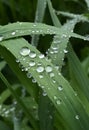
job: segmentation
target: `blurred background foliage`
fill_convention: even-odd
[[[16,21],[30,22],[34,22],[36,10],[37,0],[0,0],[0,26],[5,25],[9,23],[18,22]],[[89,17],[89,11],[86,3],[85,0],[51,0],[54,8],[57,11],[63,11],[72,13],[77,14],[83,14]],[[86,57],[88,57],[89,55],[89,43],[85,41],[73,38],[70,39],[70,40],[73,46],[75,51],[79,58],[82,62],[85,61]],[[52,36],[47,35],[45,36],[41,36],[39,42],[38,49],[45,54],[46,54],[47,49],[49,48],[52,40]],[[15,84],[19,84],[19,80],[17,78],[6,63],[1,63],[4,64],[5,64],[4,70],[3,68],[2,71],[5,75],[8,80],[12,85]],[[85,22],[79,22],[75,27],[74,32],[78,33],[79,34],[84,35],[89,34],[89,23]],[[13,124],[4,118],[3,119],[5,121],[5,125],[2,121],[2,117],[0,117],[0,122],[2,125],[2,129],[9,130],[10,130],[9,128],[13,129],[12,128]],[[47,6],[45,13],[44,20],[43,18],[43,23],[44,23],[48,24],[53,25],[52,22],[48,8]],[[64,16],[60,14],[58,17],[61,23],[64,24],[69,18]],[[0,93],[2,93],[6,88],[0,79]],[[12,98],[12,97],[8,98],[7,99],[5,102],[5,105],[10,104],[11,104]],[[31,37],[26,36],[23,38],[26,38],[30,43],[31,41]],[[63,72],[66,73],[66,67],[63,67]],[[27,122],[24,118],[23,125]],[[25,130],[28,130],[28,128],[25,128]],[[2,61],[2,57],[0,60],[1,61]],[[0,63],[0,67],[2,66]],[[18,91],[19,93],[19,90]]]

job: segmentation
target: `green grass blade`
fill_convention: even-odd
[[[54,36],[54,37],[53,41],[49,50],[48,57],[51,58],[53,64],[55,64],[59,69],[60,70],[61,70],[63,63],[64,58],[65,54],[69,51],[66,50],[68,42],[69,42],[69,37],[71,37],[67,34],[69,33],[66,33],[66,35],[63,33],[62,35],[58,35]],[[68,32],[72,32],[77,22],[78,22],[77,19],[76,19],[69,21],[61,27],[61,28],[63,32],[67,32],[68,31]]]
[[[0,64],[0,71],[6,66],[6,62],[5,61],[1,61]]]
[[[79,21],[85,22],[89,22],[89,19],[82,14],[82,15],[75,14],[67,12],[60,11],[56,11],[56,14],[59,15],[61,14],[62,15],[66,17],[73,18],[73,19],[77,19]]]
[[[4,75],[0,72],[0,77],[4,83],[11,92],[13,96],[16,98],[17,101],[22,108],[30,121],[31,124],[35,130],[38,130],[38,126],[37,126],[37,123],[35,122],[28,109],[27,109],[27,107],[24,105],[23,101],[20,99],[20,97],[16,94],[16,92],[13,90],[12,86],[9,83],[6,78],[4,77]],[[17,122],[14,122],[17,123]],[[16,120],[15,120],[16,121]],[[17,127],[16,127],[17,128]]]
[[[52,19],[55,26],[57,27],[61,27],[61,24],[55,13],[54,8],[53,10],[52,4],[50,0],[47,0],[50,13]]]
[[[8,48],[11,53],[18,59],[19,59],[21,64],[26,68],[28,68],[30,62],[35,62],[35,64],[34,66],[29,68],[28,72],[32,74],[32,75],[36,80],[39,85],[47,94],[50,99],[53,103],[55,107],[61,115],[63,118],[68,124],[71,128],[73,130],[80,130],[78,129],[84,130],[89,128],[89,123],[88,125],[89,118],[79,99],[78,96],[75,96],[75,93],[69,84],[63,77],[55,68],[51,62],[46,59],[48,58],[39,58],[41,54],[40,53],[37,49],[29,44],[23,39],[17,39],[15,40],[10,40],[1,42],[0,47],[1,48],[3,47]],[[21,50],[23,50],[23,47],[27,47],[27,49],[28,51],[28,47],[32,53],[33,51],[35,56],[34,58],[29,57],[32,56],[29,54],[30,56],[27,55],[26,57],[22,56],[21,54]],[[54,77],[51,78],[47,68],[50,68],[51,72],[54,73]],[[42,66],[41,71],[42,71],[40,74],[39,70],[39,66]],[[40,80],[40,75],[44,77],[41,79]],[[15,45],[16,51],[14,48]],[[24,60],[25,57],[25,61]],[[3,56],[3,53],[2,54]]]
[[[87,0],[84,1],[86,2],[86,3],[89,10],[89,1]]]
[[[44,96],[42,96],[46,93],[43,92],[41,93],[39,99],[40,97],[39,102],[39,114],[40,126],[40,130],[50,130],[48,129],[53,130],[53,108],[52,104],[49,99],[46,95]]]
[[[72,68],[72,70],[79,85],[81,90],[84,92],[88,100],[89,100],[89,80],[84,70],[83,71],[83,67],[82,67],[80,62],[76,55],[75,54],[72,48],[71,47],[70,45],[69,48],[68,58]]]
[[[67,31],[63,30],[61,29],[63,28],[59,28],[52,26],[48,25],[39,23],[33,24],[35,23],[23,22],[16,22],[18,23],[9,24],[1,27],[0,30],[0,41],[7,39],[14,38],[20,36],[18,37],[22,36],[35,34],[39,35],[40,34],[46,34],[53,35],[51,34],[61,35],[65,35],[69,36],[70,39],[71,35],[73,37],[82,39],[87,40],[89,40],[89,38],[87,37],[82,36],[72,32],[65,30]],[[66,29],[68,29],[67,27]]]

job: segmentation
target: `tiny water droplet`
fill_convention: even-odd
[[[59,92],[60,91],[64,90],[63,89],[63,88],[60,84],[58,87]]]
[[[20,62],[19,59],[16,59],[16,62],[19,63]]]
[[[31,73],[28,72],[27,75],[28,78],[31,78],[32,77]]]
[[[39,57],[40,59],[44,58],[44,54],[40,54]]]
[[[45,96],[47,96],[47,93],[44,91],[42,95]]]
[[[51,72],[50,75],[51,78],[54,77],[54,73]]]
[[[54,96],[54,100],[57,100],[57,98],[58,97]]]
[[[64,49],[64,53],[68,53],[68,51]]]
[[[38,82],[33,78],[32,81],[34,83]]]
[[[42,66],[38,66],[36,70],[39,74],[40,73],[44,71],[44,67]]]
[[[31,67],[35,66],[36,63],[34,61],[30,61],[29,66]]]
[[[1,37],[0,35],[0,41],[4,40],[3,39],[2,35]]]
[[[60,105],[62,103],[60,102],[62,101],[58,100],[56,101],[57,105]]]
[[[78,121],[79,119],[79,115],[76,115],[75,117]]]
[[[11,35],[15,35],[16,33],[17,32],[12,32]]]
[[[36,57],[36,53],[33,51],[32,50],[29,54],[30,58],[35,58]]]
[[[45,71],[49,73],[50,71],[51,73],[53,69],[52,68],[52,67],[49,65],[45,67]]]
[[[29,55],[30,51],[31,50],[27,47],[22,47],[20,51],[20,53],[22,56],[26,56]]]
[[[43,77],[43,75],[39,75],[39,78],[42,79]]]

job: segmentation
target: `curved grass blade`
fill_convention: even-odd
[[[47,0],[48,5],[51,17],[55,26],[60,28],[61,26],[61,24],[59,20],[55,14],[55,12],[52,6],[52,2],[51,4],[50,0]]]
[[[23,39],[17,39],[15,40],[10,40],[1,42],[0,47],[1,49],[6,48],[8,48],[11,54],[15,56],[16,58],[20,60],[20,62],[25,68],[29,67],[29,63],[31,62],[35,63],[35,65],[29,68],[28,71],[28,72],[32,74],[32,75],[36,80],[39,85],[47,94],[50,99],[53,103],[55,107],[61,115],[63,118],[68,124],[72,130],[80,130],[78,129],[84,130],[89,128],[89,123],[88,125],[89,119],[89,118],[78,97],[79,96],[75,96],[75,93],[72,88],[69,84],[63,77],[55,68],[51,62],[46,58],[43,57],[37,49],[29,44]],[[23,53],[21,53],[24,48],[25,47],[26,47],[29,53],[29,49],[30,51],[29,55],[23,56]],[[33,53],[35,57],[33,58],[32,59],[32,55]],[[44,77],[40,79],[40,75]],[[16,50],[14,48],[15,46]],[[3,56],[3,51],[2,54]],[[25,57],[25,61],[24,59]],[[40,73],[39,71],[40,69]],[[52,75],[53,77],[51,77]],[[54,73],[54,76],[53,75]]]
[[[63,32],[62,28],[58,28],[53,26],[48,25],[39,23],[35,23],[34,25],[34,23],[24,22],[16,22],[18,23],[9,24],[1,27],[0,30],[0,41],[7,39],[14,38],[27,35],[38,34],[36,35],[42,34],[46,34],[53,35],[51,34],[57,35],[61,35],[63,34],[69,36],[70,39],[71,35],[73,37],[82,39],[87,40],[89,40],[89,38],[82,36],[72,32],[66,30],[66,31],[64,30]]]
[[[67,12],[59,11],[55,11],[57,15],[61,15],[60,14],[66,17],[72,18],[73,19],[77,19],[80,23],[80,21],[85,22],[89,22],[89,20],[86,16],[82,15],[84,14],[80,15]]]

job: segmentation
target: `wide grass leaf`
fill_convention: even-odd
[[[25,67],[23,68],[28,68],[28,73],[31,73],[34,78],[45,93],[50,99],[53,103],[58,112],[60,113],[64,120],[66,120],[66,121],[71,128],[73,130],[80,130],[78,129],[84,130],[89,128],[89,123],[88,125],[89,118],[78,97],[79,96],[75,96],[75,93],[70,85],[67,80],[65,80],[63,76],[57,71],[52,63],[46,58],[34,47],[29,44],[28,43],[27,41],[21,38],[22,39],[19,39],[9,40],[1,42],[0,46],[1,50],[5,50],[1,52],[3,56],[6,57],[3,53],[8,50],[12,56],[13,56],[20,61],[20,63]],[[54,73],[54,77],[53,75]],[[17,49],[14,49],[15,48]],[[25,51],[26,50],[28,51]],[[7,58],[6,59],[7,61]],[[13,64],[12,65],[13,67]],[[17,74],[18,76],[18,73]],[[44,78],[41,78],[42,77]]]

